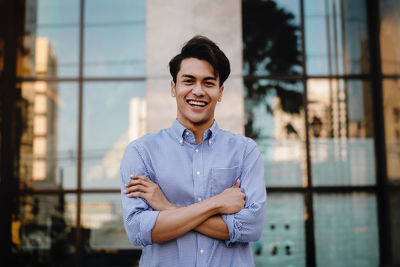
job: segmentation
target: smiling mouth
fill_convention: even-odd
[[[208,103],[206,101],[194,100],[187,100],[186,102],[190,105],[196,107],[205,107]]]

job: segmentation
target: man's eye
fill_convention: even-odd
[[[206,82],[205,84],[208,86],[213,86],[216,85],[212,82]]]
[[[187,83],[192,83],[194,81],[190,80],[185,80],[182,82]]]

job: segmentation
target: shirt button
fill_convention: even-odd
[[[179,143],[182,144],[183,142],[183,140],[179,140]]]
[[[189,132],[186,132],[186,135],[189,135]]]
[[[198,175],[200,175],[200,172],[198,171],[195,173]]]
[[[212,142],[213,141],[209,140],[209,144],[212,144]]]
[[[201,248],[200,253],[203,254],[204,252],[203,248],[202,250]]]
[[[198,201],[201,201],[203,199],[200,197],[199,196]]]
[[[195,151],[198,152],[200,151],[196,148]]]

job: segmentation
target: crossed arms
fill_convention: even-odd
[[[249,146],[243,160],[240,176],[240,182],[222,192],[221,194],[185,207],[178,207],[168,201],[158,185],[146,177],[152,177],[148,168],[152,164],[142,155],[146,155],[138,143],[129,145],[121,163],[121,176],[122,180],[121,187],[123,213],[125,226],[128,237],[133,244],[144,246],[177,238],[190,231],[194,230],[215,239],[224,240],[228,246],[236,242],[249,242],[258,240],[262,233],[265,211],[266,197],[263,164],[261,156],[253,141]],[[140,174],[134,176],[132,180],[131,174]]]
[[[186,207],[181,207],[171,204],[166,198],[159,186],[146,177],[137,175],[132,175],[133,180],[124,185],[128,188],[124,192],[129,197],[138,197],[146,200],[154,210],[160,211],[154,227],[151,233],[151,238],[153,243],[164,242],[178,237],[191,230],[195,230],[203,234],[216,239],[229,240],[229,231],[227,225],[219,214],[232,214],[238,212],[244,208],[245,202],[245,196],[240,189],[240,180],[238,180],[234,186],[225,190],[219,195]]]

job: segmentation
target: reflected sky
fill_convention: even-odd
[[[85,2],[84,43],[84,76],[97,77],[143,77],[145,73],[145,1],[130,1],[124,0],[112,1],[98,0],[94,1],[89,0]],[[35,37],[41,37],[48,38],[56,59],[57,69],[56,77],[77,77],[79,73],[79,44],[80,0],[62,0],[58,1],[46,0],[33,1],[27,0],[25,22],[26,32],[24,44],[30,53],[29,58],[35,62]],[[30,63],[24,62],[25,67],[32,70],[21,75],[25,76],[35,76],[35,69]]]
[[[27,5],[31,4],[33,9],[27,9],[27,13],[31,12],[35,14],[35,8],[34,3],[37,3],[37,13],[36,18],[37,22],[36,36],[49,38],[51,46],[55,53],[57,61],[58,75],[60,77],[74,77],[78,75],[79,60],[79,20],[80,0],[63,0],[59,1],[45,0],[41,0],[37,1],[27,1]],[[28,28],[32,27],[34,30],[35,21],[34,14],[29,14],[32,18],[31,20],[26,22]]]
[[[85,19],[84,74],[86,76],[110,76],[114,77],[137,76],[145,76],[145,1],[140,1],[120,0],[116,1],[100,0],[87,0],[85,3]]]
[[[119,165],[124,151],[127,145],[130,141],[130,134],[131,120],[134,115],[133,111],[138,102],[131,102],[135,99],[145,99],[145,82],[88,82],[84,84],[83,137],[83,182],[84,187],[98,188],[99,187],[118,188],[120,183],[119,178]]]
[[[357,74],[369,72],[369,53],[367,23],[367,14],[365,0],[348,0],[344,1],[336,0],[304,0],[305,18],[305,35],[306,43],[307,71],[309,75]]]

